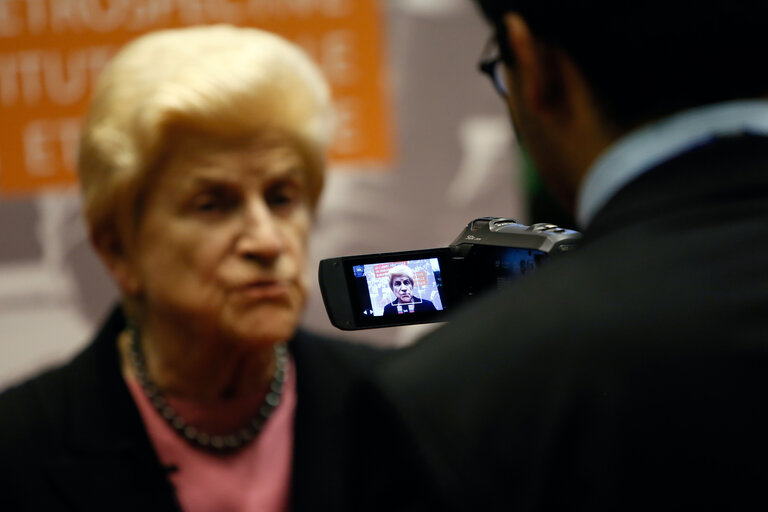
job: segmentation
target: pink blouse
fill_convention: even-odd
[[[271,415],[258,437],[249,444],[230,455],[217,455],[191,446],[173,430],[153,407],[135,377],[128,378],[127,383],[161,463],[166,467],[173,466],[179,469],[168,473],[178,500],[184,512],[284,511],[288,509],[293,441],[293,421],[297,399],[294,366],[289,363],[286,369],[286,375],[281,402]],[[264,397],[258,396],[232,403],[220,403],[202,406],[194,402],[168,398],[168,403],[189,423],[209,432],[218,433],[235,429],[231,425],[243,425],[257,410]]]

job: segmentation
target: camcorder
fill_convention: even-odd
[[[448,247],[398,252],[346,256],[321,260],[319,267],[319,282],[325,307],[332,324],[343,331],[445,321],[452,311],[482,294],[499,288],[536,269],[550,258],[574,250],[579,244],[581,233],[546,223],[539,223],[528,226],[507,218],[485,217],[472,220]]]

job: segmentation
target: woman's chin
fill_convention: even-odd
[[[238,342],[249,345],[264,345],[287,341],[292,337],[298,326],[300,312],[286,307],[276,307],[272,308],[264,307],[254,311],[247,312],[232,319],[230,332]]]

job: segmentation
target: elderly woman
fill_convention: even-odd
[[[35,510],[256,510],[341,509],[344,397],[356,377],[378,358],[373,350],[312,336],[296,329],[306,296],[305,264],[308,232],[321,188],[331,109],[328,87],[315,66],[298,48],[275,35],[253,29],[213,26],[156,32],[137,39],[116,56],[102,74],[83,128],[79,166],[85,214],[93,245],[119,287],[123,299],[91,343],[75,360],[0,395],[0,460],[4,475],[4,502]]]
[[[384,315],[432,311],[436,310],[434,304],[429,300],[420,298],[414,295],[414,274],[411,268],[405,265],[398,265],[391,268],[388,273],[389,286],[396,298],[390,304],[386,304],[383,311]]]

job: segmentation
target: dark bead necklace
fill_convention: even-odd
[[[129,326],[128,331],[130,339],[132,361],[137,377],[146,396],[152,405],[164,420],[172,427],[174,431],[192,446],[216,453],[230,453],[241,448],[257,437],[269,418],[281,401],[288,357],[287,349],[284,343],[275,344],[276,368],[268,387],[268,391],[258,413],[241,428],[234,432],[227,434],[212,434],[204,432],[184,420],[173,407],[169,405],[158,388],[150,379],[144,354],[141,346],[139,329]]]

